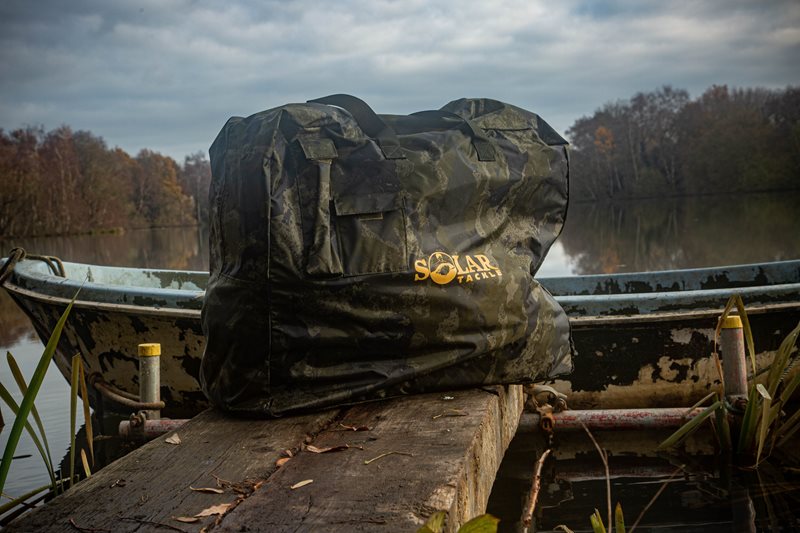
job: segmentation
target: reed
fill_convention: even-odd
[[[22,401],[17,409],[16,414],[0,464],[0,493],[4,490],[5,485],[11,466],[11,462],[25,426],[30,427],[28,417],[33,408],[34,400],[39,391],[61,336],[64,326],[77,296],[77,292],[59,319],[50,337],[24,394]],[[45,460],[45,464],[48,465],[54,492],[58,489],[53,471],[52,462]],[[29,433],[33,433],[32,428]]]
[[[659,445],[659,449],[666,449],[677,445],[699,428],[705,420],[714,415],[714,428],[721,447],[725,450],[735,453],[739,461],[752,461],[755,468],[778,447],[784,446],[800,427],[800,409],[789,415],[785,411],[800,383],[800,371],[790,377],[790,369],[797,363],[798,353],[795,349],[800,331],[800,322],[783,340],[768,371],[765,384],[756,382],[757,375],[754,342],[744,303],[739,295],[733,295],[728,301],[715,329],[714,350],[713,355],[717,364],[721,384],[719,389],[702,400],[699,406],[712,399],[713,403],[697,416],[686,423]],[[728,419],[735,409],[725,400],[725,387],[717,350],[719,336],[722,324],[735,306],[742,321],[744,338],[752,369],[748,386],[748,400],[738,428],[735,451]]]
[[[14,421],[0,466],[0,493],[4,489],[14,454],[24,429],[29,435],[41,457],[50,479],[50,484],[30,492],[0,506],[0,516],[15,507],[26,506],[25,502],[31,497],[48,489],[51,494],[56,494],[73,485],[77,479],[74,471],[76,447],[75,440],[78,396],[82,397],[82,410],[85,424],[88,452],[81,448],[80,455],[85,477],[91,476],[91,467],[94,463],[94,442],[88,391],[82,357],[76,355],[72,360],[72,374],[70,394],[70,467],[69,478],[64,479],[57,475],[48,443],[44,426],[35,404],[35,399],[40,389],[74,302],[77,297],[77,292],[57,323],[50,337],[29,383],[26,383],[18,364],[11,353],[7,353],[7,361],[13,377],[23,397],[22,402],[18,405],[6,387],[0,383],[0,397],[15,415]],[[34,419],[35,429],[30,420],[30,416]]]
[[[86,430],[87,444],[90,450],[90,454],[93,458],[93,434],[92,430],[90,408],[83,361],[80,355],[77,354],[72,357],[71,366],[70,411],[70,473],[69,478],[70,488],[75,482],[76,436],[77,401],[79,394],[82,399],[82,404]],[[81,448],[81,459],[85,476],[90,477],[91,473],[85,451]]]

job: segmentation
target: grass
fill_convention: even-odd
[[[24,429],[29,427],[29,434],[34,435],[27,418],[33,409],[35,397],[38,393],[55,351],[65,324],[74,303],[75,297],[71,301],[57,323],[49,339],[30,381],[27,385],[22,401],[15,413],[15,419],[0,464],[0,492],[3,492],[10,468],[11,462]],[[45,460],[51,479],[53,492],[58,489],[53,469],[52,460]],[[13,411],[13,407],[9,404]]]
[[[4,490],[13,458],[23,432],[27,432],[41,457],[50,479],[50,484],[33,490],[11,501],[0,505],[0,515],[25,503],[30,498],[48,489],[51,494],[56,494],[73,485],[76,479],[74,470],[76,445],[75,445],[77,402],[79,394],[82,399],[82,408],[86,429],[89,456],[81,449],[81,461],[85,476],[90,477],[94,457],[93,436],[88,391],[82,358],[77,354],[72,360],[72,374],[70,394],[70,468],[68,480],[60,479],[55,468],[46,435],[45,429],[34,403],[49,367],[77,294],[77,292],[58,321],[48,341],[29,382],[27,384],[12,353],[7,353],[7,361],[13,377],[23,397],[19,406],[6,387],[0,383],[0,397],[15,415],[13,423],[0,465],[0,492],[5,496]],[[34,425],[29,421],[32,416]]]
[[[754,341],[744,303],[739,295],[734,295],[729,300],[719,320],[715,333],[713,354],[720,378],[720,388],[702,400],[701,404],[713,398],[714,402],[697,416],[686,423],[659,445],[659,450],[676,446],[700,427],[705,420],[714,416],[714,428],[722,449],[733,452],[739,462],[751,462],[755,469],[777,447],[783,447],[800,427],[800,409],[789,415],[785,410],[800,384],[800,371],[790,377],[790,371],[797,361],[799,353],[795,349],[800,331],[800,322],[783,340],[768,371],[765,384],[756,381],[757,374]],[[747,404],[738,427],[738,435],[734,435],[736,443],[735,449],[728,419],[737,412],[726,400],[723,376],[717,348],[722,324],[735,306],[741,319],[745,343],[752,369],[748,387]]]

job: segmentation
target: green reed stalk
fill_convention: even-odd
[[[42,421],[34,402],[31,408],[31,412],[37,427],[48,458],[46,464],[51,474],[51,478],[54,482],[54,473],[52,456]],[[19,366],[11,353],[7,351],[7,362],[13,376],[23,397],[27,392],[28,388]]]
[[[25,426],[35,398],[39,391],[61,336],[64,326],[77,296],[77,292],[57,323],[49,339],[42,355],[28,385],[28,389],[20,405],[12,427],[9,436],[0,464],[0,492],[3,491],[11,466],[11,462]]]

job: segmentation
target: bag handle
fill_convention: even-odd
[[[370,137],[376,140],[386,159],[404,159],[405,157],[395,133],[363,100],[347,94],[335,94],[307,101],[311,103],[318,103],[340,107],[348,111],[356,121],[361,129]]]
[[[494,144],[481,128],[476,125],[470,120],[449,111],[437,110],[431,110],[427,111],[422,111],[411,114],[410,116],[421,119],[427,126],[436,128],[451,129],[455,126],[470,137],[478,155],[479,161],[495,161],[496,155]]]

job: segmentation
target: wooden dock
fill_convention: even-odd
[[[508,386],[405,397],[296,417],[273,420],[248,420],[227,418],[212,409],[199,415],[176,432],[159,437],[105,468],[46,505],[24,515],[7,527],[5,531],[102,532],[186,531],[252,532],[314,531],[335,532],[346,531],[415,532],[436,510],[448,513],[447,531],[455,531],[460,524],[483,513],[502,457],[515,432],[523,407],[522,386]]]

